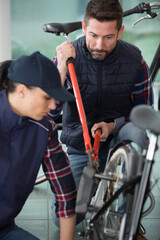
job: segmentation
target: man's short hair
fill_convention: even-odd
[[[117,22],[117,28],[119,31],[122,25],[123,13],[123,12],[122,8],[119,2],[119,0],[90,0],[86,8],[84,19],[85,24],[87,25],[88,21],[90,18],[94,18],[99,21],[102,22],[107,21],[111,21],[116,20]]]

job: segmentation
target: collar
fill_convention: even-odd
[[[9,104],[6,92],[6,90],[4,90],[0,92],[0,124],[0,128],[3,132],[7,132],[12,130],[18,127],[20,127],[21,124],[29,118],[19,116],[15,113],[14,113]]]

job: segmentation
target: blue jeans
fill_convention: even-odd
[[[4,236],[5,237],[0,238],[0,240],[40,240],[40,239],[26,231],[21,228],[20,228],[17,226],[15,226],[15,228]]]
[[[104,169],[108,154],[110,149],[111,149],[120,142],[125,141],[123,140],[128,140],[135,143],[143,150],[146,146],[148,137],[146,131],[136,126],[131,122],[129,122],[121,128],[119,132],[113,138],[106,147],[99,155],[100,159],[99,160],[101,172]],[[68,156],[75,181],[77,189],[79,185],[80,179],[82,175],[83,169],[87,164],[88,160],[88,156],[86,155],[78,155],[72,154]],[[53,199],[52,212],[53,221],[58,227],[59,225],[58,220],[55,215],[55,211],[54,202],[55,202]],[[84,217],[84,216],[77,214],[77,224],[81,222]]]

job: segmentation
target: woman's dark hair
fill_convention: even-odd
[[[85,25],[87,25],[88,21],[90,18],[94,18],[99,21],[102,22],[107,21],[111,21],[116,20],[117,22],[117,26],[118,32],[122,26],[123,12],[122,8],[119,2],[119,0],[90,0],[88,4],[87,5],[84,18]]]
[[[11,80],[7,77],[8,73],[8,69],[12,62],[12,60],[7,60],[3,62],[0,62],[0,91],[4,90],[5,89],[8,95],[8,93],[13,93],[19,84],[20,83],[15,82]],[[28,88],[31,89],[32,89],[35,87],[29,86],[24,85]]]
[[[6,89],[7,93],[12,92],[14,92],[17,86],[17,83],[14,82],[8,79],[7,75],[8,73],[8,69],[10,65],[12,62],[12,60],[6,60],[8,61],[1,62],[0,65],[0,91],[4,89]]]

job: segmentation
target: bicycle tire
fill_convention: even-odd
[[[108,163],[107,163],[103,174],[106,176],[113,176],[119,174],[119,177],[115,183],[109,181],[103,180],[100,181],[96,194],[92,203],[94,206],[99,208],[103,206],[106,201],[110,198],[119,187],[137,173],[137,169],[139,157],[137,151],[133,148],[131,144],[126,144],[128,145],[123,145],[117,149],[115,151],[110,158]],[[127,235],[129,230],[129,226],[133,201],[134,194],[133,187],[125,193],[125,199],[126,205],[125,203],[124,213],[120,212],[120,207],[122,206],[122,202],[124,198],[122,195],[116,200],[117,201],[112,203],[110,207],[103,215],[99,220],[98,218],[99,224],[99,228],[101,232],[103,232],[104,239],[119,239],[125,239],[125,235]],[[90,220],[95,216],[95,213],[91,213]],[[123,167],[125,163],[125,173]],[[119,222],[121,218],[121,223]]]

